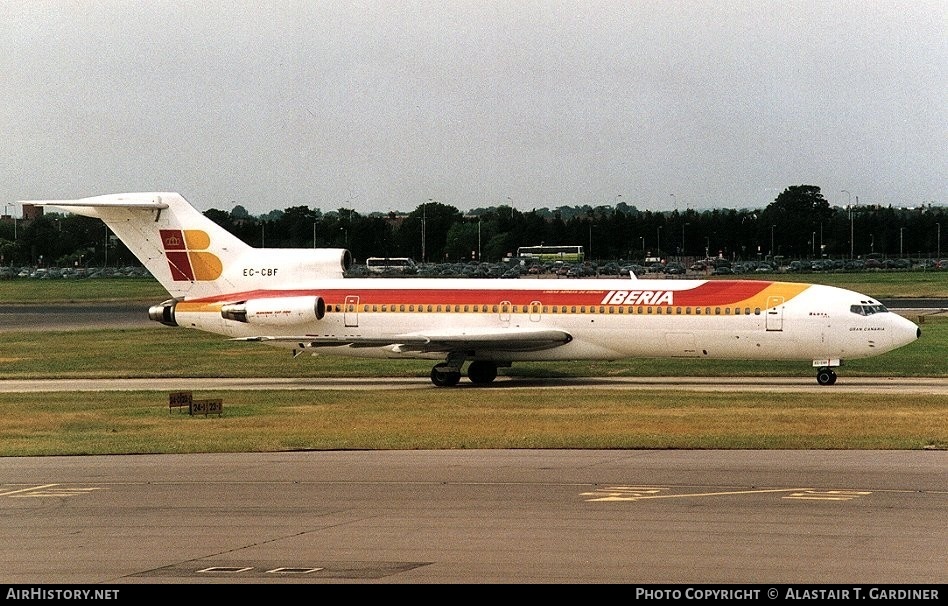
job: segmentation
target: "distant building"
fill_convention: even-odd
[[[44,216],[44,207],[36,206],[32,204],[22,204],[22,220],[27,221],[32,221]]]

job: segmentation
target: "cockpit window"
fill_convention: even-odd
[[[851,305],[850,311],[858,315],[867,316],[877,313],[881,313],[888,312],[888,310],[884,305],[878,304],[869,305],[865,304],[863,305]]]

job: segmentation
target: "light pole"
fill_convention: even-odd
[[[904,256],[903,248],[904,232],[905,227],[900,227],[900,258]]]
[[[422,207],[423,209],[422,223],[421,236],[421,244],[422,262],[425,263],[426,261],[426,207],[427,203],[423,203]],[[433,200],[429,198],[428,202],[430,203]]]
[[[940,263],[941,258],[940,247],[940,222],[935,224],[937,228],[936,243],[936,257]]]
[[[662,227],[663,226],[658,226],[657,229],[657,245],[656,256],[661,257],[660,240],[660,235]]]
[[[682,239],[680,256],[683,257],[685,256],[685,227],[690,224],[683,221],[682,226]]]
[[[850,220],[850,257],[852,260],[854,253],[854,217],[852,207],[851,205],[852,197],[850,192],[846,190],[841,190],[841,193],[847,193],[848,197],[847,209],[848,209]]]
[[[591,261],[592,259],[592,229],[593,225],[592,220],[590,220],[589,225],[589,242],[588,257]]]
[[[775,224],[772,224],[771,229],[771,243],[770,254],[772,261],[774,257],[774,230],[776,226]]]
[[[482,216],[478,215],[478,261],[482,261],[481,244],[481,217]]]

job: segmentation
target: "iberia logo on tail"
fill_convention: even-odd
[[[216,280],[222,273],[222,263],[219,257],[212,253],[207,251],[210,245],[210,238],[207,233],[201,230],[169,230],[161,229],[160,234],[171,273],[174,281]]]

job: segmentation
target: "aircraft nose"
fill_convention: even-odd
[[[901,316],[896,316],[897,320],[894,334],[895,346],[900,347],[915,341],[921,337],[921,328],[913,322]]]

